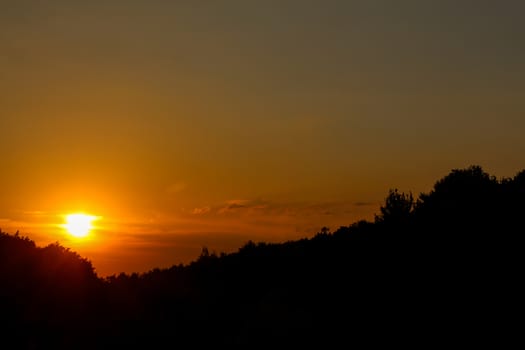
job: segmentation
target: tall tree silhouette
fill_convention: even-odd
[[[408,223],[415,204],[412,193],[407,194],[398,192],[398,189],[391,189],[385,200],[385,204],[380,207],[380,215],[375,215],[375,223],[384,223],[392,225],[399,225]]]

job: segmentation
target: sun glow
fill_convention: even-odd
[[[92,222],[98,217],[84,214],[76,214],[70,214],[65,217],[66,223],[64,227],[72,236],[79,237],[86,237],[93,228]]]

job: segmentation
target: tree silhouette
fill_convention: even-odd
[[[380,207],[380,215],[375,215],[375,223],[384,223],[394,225],[399,225],[409,222],[415,204],[412,193],[407,194],[398,192],[398,189],[391,189],[385,200],[385,204]]]
[[[119,274],[100,279],[90,262],[57,242],[42,248],[26,237],[0,232],[0,319],[5,326],[1,331],[5,345],[14,342],[16,348],[53,348],[57,349],[129,347],[158,348],[166,346],[192,347],[199,340],[200,346],[238,348],[264,348],[277,345],[300,347],[313,345],[325,348],[380,339],[406,344],[415,341],[414,333],[431,344],[468,341],[471,346],[478,336],[486,345],[496,340],[499,347],[518,333],[516,305],[521,301],[521,275],[525,203],[525,170],[512,178],[496,179],[477,165],[464,169],[455,169],[437,182],[429,193],[422,193],[415,201],[411,193],[390,190],[373,222],[362,220],[331,232],[326,226],[312,237],[279,243],[254,242],[250,240],[235,252],[216,254],[204,247],[199,257],[187,265],[178,264],[166,269],[155,268],[146,273]]]

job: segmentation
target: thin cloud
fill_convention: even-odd
[[[378,204],[374,202],[373,202],[355,202],[354,205],[357,206],[374,206]]]
[[[203,207],[195,208],[191,211],[192,214],[197,215],[203,215],[209,213],[211,211],[211,207],[207,206]]]
[[[181,192],[185,189],[187,188],[187,184],[183,182],[177,182],[172,184],[171,184],[166,188],[166,192],[170,194],[176,194]]]
[[[226,201],[225,205],[220,208],[216,211],[220,214],[237,211],[235,210],[240,209],[245,209],[250,208],[253,201],[244,199],[232,199],[234,200],[230,200]]]

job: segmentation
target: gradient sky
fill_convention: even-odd
[[[335,229],[362,219],[371,219],[391,187],[416,194],[429,191],[434,183],[452,169],[477,164],[496,177],[512,177],[525,165],[525,1],[444,0],[280,1],[163,1],[159,0],[53,1],[2,0],[0,15],[0,228],[11,233],[18,230],[42,245],[57,241],[92,261],[99,275],[147,270],[195,260],[204,245],[217,252],[232,252],[249,240],[275,242],[313,236],[323,225]],[[60,226],[65,214],[80,211],[100,216],[96,228],[86,240],[71,239]]]

